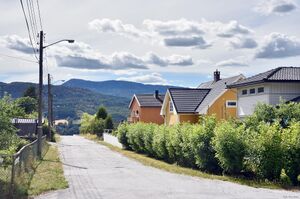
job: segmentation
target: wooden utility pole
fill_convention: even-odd
[[[51,86],[51,77],[49,73],[48,76],[48,124],[49,131],[48,133],[49,139],[51,142],[52,131],[51,133],[52,127],[52,101]]]
[[[40,31],[39,38],[40,38],[39,47],[39,88],[38,111],[38,124],[37,129],[38,127],[38,141],[37,139],[38,147],[37,153],[40,160],[42,157],[42,145],[41,141],[43,133],[42,124],[42,117],[43,112],[42,107],[43,102],[42,98],[43,90],[43,47],[44,49],[43,44],[44,35],[43,31]]]

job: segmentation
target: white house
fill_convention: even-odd
[[[237,117],[242,118],[252,114],[256,105],[259,103],[264,103],[274,105],[279,104],[280,100],[291,101],[298,101],[300,94],[300,67],[280,67],[261,73],[234,83],[227,86],[230,88],[237,88]]]

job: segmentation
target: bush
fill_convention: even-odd
[[[91,131],[91,125],[90,125],[91,123],[94,118],[95,117],[87,113],[83,113],[81,117],[80,126],[80,134],[84,134],[91,133],[92,129]]]
[[[135,151],[140,153],[144,153],[145,151],[144,138],[143,140],[144,132],[143,134],[145,124],[141,123],[137,123],[128,126],[128,131],[127,135],[128,141],[130,148],[131,148]]]
[[[153,133],[153,137],[152,146],[154,152],[154,156],[159,159],[166,160],[164,161],[169,161],[168,150],[167,152],[166,143],[166,135],[168,134],[169,128],[169,127],[163,125],[159,126],[155,126]]]
[[[207,116],[209,117],[204,117],[200,120],[201,124],[194,125],[191,141],[192,146],[195,158],[196,164],[200,169],[205,171],[218,173],[222,170],[221,169],[215,156],[216,153],[211,143],[214,136],[214,130],[216,126],[216,118],[211,116]]]
[[[166,138],[166,147],[168,154],[169,162],[171,163],[178,162],[178,161],[182,155],[180,144],[182,141],[181,136],[180,125],[176,125],[169,127],[169,131],[167,131]]]
[[[225,172],[233,174],[237,174],[241,172],[243,168],[243,162],[245,155],[246,148],[245,143],[241,135],[244,130],[244,125],[238,126],[234,123],[230,121],[225,121],[220,124],[215,130],[215,136],[212,141],[213,147],[216,152],[216,157],[220,163],[220,165]]]
[[[249,151],[251,151],[250,159],[256,172],[260,177],[265,178],[272,180],[279,179],[281,172],[283,164],[283,156],[281,146],[281,128],[278,122],[271,125],[264,123],[260,123],[259,128],[258,126],[259,131],[256,135],[252,137],[252,141],[248,142],[250,143],[249,147]]]
[[[293,185],[299,185],[298,177],[300,174],[300,122],[293,122],[290,126],[290,128],[286,129],[283,131],[282,140],[282,144],[284,152],[284,167],[287,175],[290,179],[292,181]]]
[[[105,123],[103,119],[99,119],[95,118],[91,121],[90,126],[91,134],[95,134],[99,137],[102,137],[103,135]]]
[[[119,141],[123,146],[124,148],[129,150],[130,149],[132,148],[129,145],[127,134],[128,132],[128,124],[126,123],[121,123],[118,127],[117,132],[117,136]]]

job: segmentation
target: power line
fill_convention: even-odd
[[[30,43],[32,47],[33,52],[36,59],[38,60],[36,53],[36,51],[33,44],[31,37],[29,25],[25,11],[24,6],[22,0],[20,0],[21,5],[25,20],[28,33],[29,37]]]
[[[39,0],[36,0],[38,10],[38,14],[40,23],[40,27],[42,31],[43,29],[42,20],[41,15],[39,3]]]
[[[11,59],[16,59],[24,61],[34,63],[38,63],[35,61],[24,58],[15,56],[13,56],[0,53],[0,56],[4,57],[13,58]]]
[[[30,0],[26,0],[27,9],[29,18],[29,21],[30,23],[32,36],[35,43],[36,45],[37,43],[37,38],[36,40],[35,35],[37,32],[36,24],[34,22],[34,15],[32,11],[31,1]]]
[[[33,3],[33,0],[29,0],[31,4],[29,5],[31,5],[31,9],[33,17],[33,21],[36,32],[36,36],[38,33],[37,21],[36,16],[35,7]]]

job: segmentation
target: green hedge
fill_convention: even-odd
[[[184,123],[179,125],[169,126],[142,123],[130,124],[123,123],[118,128],[116,132],[119,140],[126,149],[132,150],[171,163],[175,163],[179,165],[217,174],[224,172],[228,174],[236,175],[253,176],[258,179],[265,179],[273,181],[283,181],[282,176],[289,179],[284,181],[292,182],[295,186],[299,184],[300,164],[300,122],[298,116],[300,107],[299,104],[292,103],[290,104],[281,104],[279,108],[263,105],[259,105],[254,114],[248,118],[244,122],[238,121],[223,121],[218,123],[214,117],[210,116],[200,118],[199,123],[195,124]],[[275,117],[273,120],[269,117]],[[281,118],[285,118],[284,122]]]

